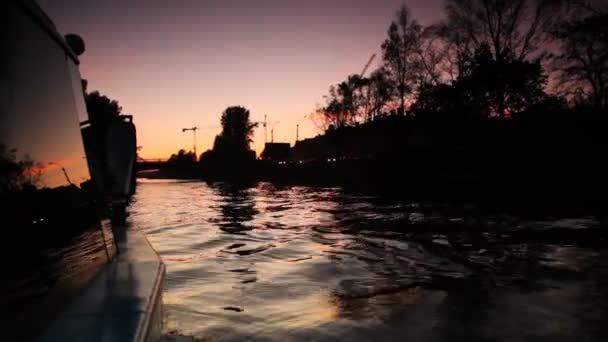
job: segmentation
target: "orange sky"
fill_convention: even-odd
[[[221,112],[230,105],[243,105],[251,110],[253,120],[262,121],[265,113],[270,121],[279,121],[274,132],[275,141],[295,142],[296,125],[300,123],[300,138],[315,136],[319,132],[306,116],[313,111],[316,103],[322,102],[329,86],[346,78],[348,74],[359,73],[373,52],[380,56],[380,47],[392,18],[402,1],[397,0],[289,1],[269,0],[247,1],[228,0],[222,1],[152,1],[38,0],[62,33],[78,32],[86,41],[87,49],[81,60],[81,75],[89,81],[89,90],[98,90],[119,102],[126,113],[134,115],[143,158],[164,158],[181,148],[192,149],[192,136],[191,132],[181,133],[183,127],[202,126],[198,134],[198,153],[210,148],[214,137],[220,130],[219,123]],[[405,2],[421,23],[429,24],[441,18],[443,4],[441,0],[411,0]],[[256,130],[253,148],[260,154],[264,141],[264,132],[261,126]],[[380,62],[378,57],[372,67]]]

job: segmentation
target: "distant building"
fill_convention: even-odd
[[[291,148],[289,143],[265,143],[265,147],[260,157],[265,160],[276,161],[280,161],[285,160],[288,158]]]

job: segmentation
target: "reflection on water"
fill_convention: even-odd
[[[439,341],[472,340],[480,341],[509,340],[570,341],[574,339],[605,341],[608,333],[602,326],[608,312],[608,263],[602,242],[580,245],[528,243],[512,233],[527,227],[546,230],[550,228],[597,229],[600,224],[592,218],[537,221],[522,220],[506,215],[482,216],[471,211],[442,207],[429,207],[368,196],[345,194],[339,188],[279,187],[264,183],[242,188],[220,184],[158,181],[141,183],[132,206],[132,222],[141,227],[167,264],[167,287],[164,299],[167,332],[213,340],[341,340],[404,339]]]

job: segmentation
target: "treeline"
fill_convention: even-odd
[[[432,200],[463,199],[478,201],[502,201],[537,206],[543,203],[555,206],[587,207],[604,206],[601,199],[608,189],[608,168],[603,157],[608,146],[608,26],[607,3],[602,6],[580,1],[540,0],[446,0],[446,20],[424,28],[415,20],[405,6],[400,9],[388,28],[387,37],[382,43],[382,64],[368,75],[349,75],[345,81],[331,86],[323,104],[312,117],[325,134],[296,143],[281,176],[300,181],[336,183],[351,186],[388,189],[403,195]],[[317,164],[308,166],[300,161]]]
[[[213,147],[198,156],[193,152],[180,149],[176,154],[172,154],[162,168],[160,178],[166,177],[185,178],[227,179],[249,178],[255,177],[254,166],[256,158],[255,151],[250,149],[254,130],[259,123],[251,121],[249,110],[242,106],[229,106],[222,112],[220,121],[222,129],[220,133],[215,137]]]
[[[446,0],[446,20],[424,28],[413,18],[406,6],[400,8],[388,29],[387,36],[382,45],[382,65],[368,75],[351,75],[344,81],[330,87],[324,104],[316,109],[313,119],[322,130],[331,130],[373,121],[386,116],[432,117],[436,119],[455,117],[505,120],[527,113],[544,113],[584,107],[597,113],[605,113],[608,105],[608,15],[604,7],[583,1],[551,0]]]

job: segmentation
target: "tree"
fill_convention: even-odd
[[[4,144],[0,144],[0,194],[19,191],[30,188],[34,188],[40,185],[40,181],[44,167],[40,163],[36,163],[27,155],[24,156],[22,160],[17,160],[17,149],[8,149]]]
[[[85,95],[87,110],[91,124],[106,124],[110,122],[118,120],[122,110],[122,108],[116,100],[112,100],[98,91],[94,91]]]
[[[550,32],[557,24],[563,0],[449,0],[446,8],[447,20],[435,29],[443,39],[455,60],[459,76],[464,76],[463,80],[479,91],[488,91],[481,100],[485,100],[492,115],[503,118],[538,95],[538,85],[545,85],[540,64],[548,56],[544,48],[550,40]],[[496,73],[496,77],[481,74],[483,70]],[[534,92],[528,96],[523,92],[527,90]],[[527,69],[532,75],[524,74]],[[471,74],[475,69],[479,72]],[[474,68],[471,63],[476,64]]]
[[[373,120],[382,113],[388,103],[393,100],[395,93],[395,87],[386,68],[379,68],[371,73],[369,80],[369,97],[371,105],[370,112],[370,120]]]
[[[332,85],[329,90],[329,95],[324,95],[323,97],[325,101],[325,106],[317,104],[314,112],[310,114],[310,118],[314,125],[322,132],[327,131],[331,126],[334,130],[337,127],[341,127],[345,121],[342,118],[342,111],[339,103],[335,96],[335,87]]]
[[[412,106],[412,110],[416,116],[425,117],[431,116],[435,117],[439,116],[453,118],[465,116],[473,117],[477,117],[481,116],[480,111],[476,103],[467,100],[461,93],[461,89],[455,85],[442,83],[434,85],[425,85],[421,87],[418,98]]]
[[[562,7],[562,0],[447,0],[446,10],[447,14],[447,20],[441,24],[439,30],[445,39],[458,46],[458,51],[460,58],[471,57],[481,46],[488,46],[493,58],[499,61],[505,59],[522,61],[534,57],[543,57],[543,51],[538,52],[550,38],[550,30],[558,24],[558,14]]]
[[[356,80],[353,76],[349,76],[348,80],[330,86],[328,95],[324,96],[325,102],[325,106],[317,108],[313,117],[315,119],[320,122],[319,126],[324,129],[326,129],[331,125],[336,128],[343,127],[350,123],[354,123],[355,101],[355,86],[360,83],[358,79]]]
[[[420,37],[420,43],[418,51],[417,67],[418,75],[418,87],[436,85],[450,81],[455,79],[453,64],[450,53],[450,46],[443,41],[437,26],[429,26],[424,29]]]
[[[250,118],[250,111],[244,107],[240,106],[233,106],[226,108],[222,115],[221,119],[222,131],[219,137],[223,141],[229,144],[234,148],[241,151],[249,151],[249,144],[253,141],[252,139],[254,131],[258,124],[251,121]]]
[[[177,154],[172,154],[170,157],[168,161],[169,164],[178,165],[176,166],[191,164],[195,162],[196,162],[197,156],[191,151],[187,151],[183,149],[180,149]]]
[[[351,93],[351,114],[350,116],[352,125],[362,120],[369,121],[371,116],[372,108],[370,88],[370,79],[363,77],[360,75],[355,74],[349,76],[346,82]]]
[[[482,46],[476,53],[470,62],[466,63],[462,75],[457,79],[456,86],[461,96],[471,104],[478,104],[484,112],[484,116],[503,118],[524,110],[544,99],[545,94],[543,89],[547,80],[539,61],[530,62],[521,60],[496,60],[492,58],[491,49],[487,46]]]
[[[589,15],[583,18],[576,18],[565,22],[554,34],[561,46],[560,52],[554,55],[552,61],[552,67],[557,73],[558,86],[562,94],[568,98],[585,102],[590,104],[598,110],[608,110],[608,13],[599,11],[590,11]]]
[[[448,113],[471,117],[508,117],[523,111],[544,101],[547,97],[543,89],[547,80],[541,65],[538,61],[533,62],[513,60],[506,60],[498,61],[493,58],[490,47],[483,46],[478,49],[473,57],[464,61],[460,75],[452,84],[429,84],[421,88],[420,94],[416,102],[412,107],[418,113]]]
[[[431,34],[439,38],[440,38],[438,43],[443,53],[444,60],[442,62],[444,68],[443,73],[452,81],[456,80],[464,66],[464,62],[473,54],[469,52],[473,50],[471,40],[462,28],[454,27],[450,26],[456,26],[445,22],[430,27],[425,30],[427,34]]]
[[[316,125],[323,130],[327,130],[331,126],[338,128],[343,126],[356,124],[362,121],[371,121],[376,114],[377,116],[385,106],[393,97],[393,85],[385,68],[373,71],[369,79],[356,74],[348,76],[346,81],[330,86],[329,94],[324,97],[326,101],[325,106],[317,108],[312,118]]]
[[[402,116],[405,112],[405,107],[406,95],[412,92],[414,83],[416,79],[419,66],[419,55],[422,27],[418,24],[416,20],[412,19],[409,11],[404,4],[397,13],[396,19],[391,22],[388,31],[388,36],[382,44],[383,58],[386,69],[390,74],[392,79],[396,86],[400,103],[399,107],[399,111]]]
[[[346,124],[351,124],[355,122],[355,114],[356,104],[355,93],[355,89],[359,80],[354,78],[352,74],[351,76],[347,77],[347,81],[343,81],[336,85],[335,92],[337,93],[333,94],[333,99],[338,102],[334,104],[341,110],[341,117],[342,121],[336,126],[339,127],[343,126]]]

